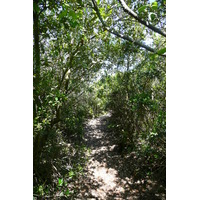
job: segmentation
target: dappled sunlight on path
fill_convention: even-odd
[[[87,147],[89,147],[91,151],[88,155],[88,161],[84,172],[84,176],[79,181],[78,191],[76,199],[99,199],[97,200],[116,199],[116,200],[125,199],[161,199],[163,198],[156,198],[156,196],[145,198],[141,198],[141,194],[142,190],[141,186],[143,180],[133,179],[133,166],[127,160],[135,160],[132,158],[125,158],[121,155],[117,149],[117,145],[116,137],[114,137],[113,133],[108,131],[107,126],[107,121],[110,115],[105,115],[96,119],[92,119],[87,122],[85,129],[85,137],[84,139]],[[152,187],[151,183],[148,187]]]

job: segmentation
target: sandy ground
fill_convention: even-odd
[[[87,122],[85,129],[85,137],[84,139],[86,144],[91,150],[89,156],[89,160],[85,169],[84,173],[84,177],[79,181],[79,185],[80,191],[75,199],[86,199],[90,200],[95,199],[101,200],[114,199],[118,200],[125,199],[129,200],[140,199],[165,199],[164,195],[163,197],[153,192],[145,196],[145,191],[149,188],[150,191],[154,183],[149,182],[149,183],[144,190],[143,180],[134,180],[133,175],[133,165],[128,162],[134,160],[133,157],[124,157],[117,151],[116,144],[116,140],[112,132],[109,132],[107,126],[107,120],[110,115],[105,115],[96,119],[92,119]]]

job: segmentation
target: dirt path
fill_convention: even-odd
[[[124,157],[120,154],[116,145],[116,141],[115,137],[112,132],[108,132],[107,121],[110,115],[105,115],[96,119],[89,120],[85,128],[85,138],[84,138],[86,145],[92,150],[89,156],[89,160],[85,169],[84,176],[82,180],[80,180],[80,190],[76,199],[86,199],[90,200],[95,199],[101,200],[126,199],[132,200],[137,199],[165,199],[149,193],[147,197],[142,194],[143,190],[141,184],[143,185],[142,180],[133,180],[133,165],[130,164],[129,160],[134,160],[133,157]]]

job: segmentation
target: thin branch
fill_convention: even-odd
[[[130,9],[124,1],[125,0],[119,0],[119,1],[122,6],[123,10],[134,18],[140,23],[149,28],[155,32],[158,33],[163,36],[166,37],[166,33],[165,33],[156,27],[155,27],[147,22],[142,20],[142,19],[139,18],[137,14]]]
[[[65,70],[63,73],[60,83],[59,89],[60,88],[61,88],[63,82],[66,74],[67,72],[70,68],[73,61],[73,59],[76,54],[79,50],[79,49],[83,44],[83,40],[80,40],[75,50],[74,49],[74,53],[73,51],[70,57],[69,64],[69,65]]]
[[[135,41],[131,38],[128,36],[124,35],[120,33],[119,33],[113,29],[108,27],[101,16],[101,15],[96,4],[96,1],[94,0],[92,0],[94,7],[94,8],[96,12],[98,17],[102,23],[103,24],[104,30],[106,30],[112,34],[123,39],[135,44],[136,45],[145,49],[160,56],[165,57],[166,57],[166,55],[162,55],[158,54],[156,50],[146,45],[139,41]]]
[[[152,48],[138,41],[135,41],[131,38],[130,37],[117,32],[114,30],[108,27],[101,16],[101,15],[98,8],[95,0],[92,0],[94,7],[94,11],[95,9],[96,13],[104,28],[106,30],[112,34],[113,34],[132,43],[133,43],[138,46],[144,48],[149,51],[155,53],[157,52]]]

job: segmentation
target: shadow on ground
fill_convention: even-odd
[[[114,132],[109,132],[107,127],[108,123],[109,115],[105,115],[96,119],[89,120],[86,124],[85,129],[85,138],[84,138],[87,148],[88,146],[91,150],[88,163],[85,169],[84,176],[79,181],[76,192],[76,197],[73,199],[97,199],[101,200],[109,199],[107,200],[116,199],[133,199],[162,200],[166,199],[165,194],[165,190],[161,183],[152,180],[148,177],[145,178],[143,168],[137,165],[137,161],[135,157],[134,153],[127,155],[122,155],[117,145],[117,140]]]

